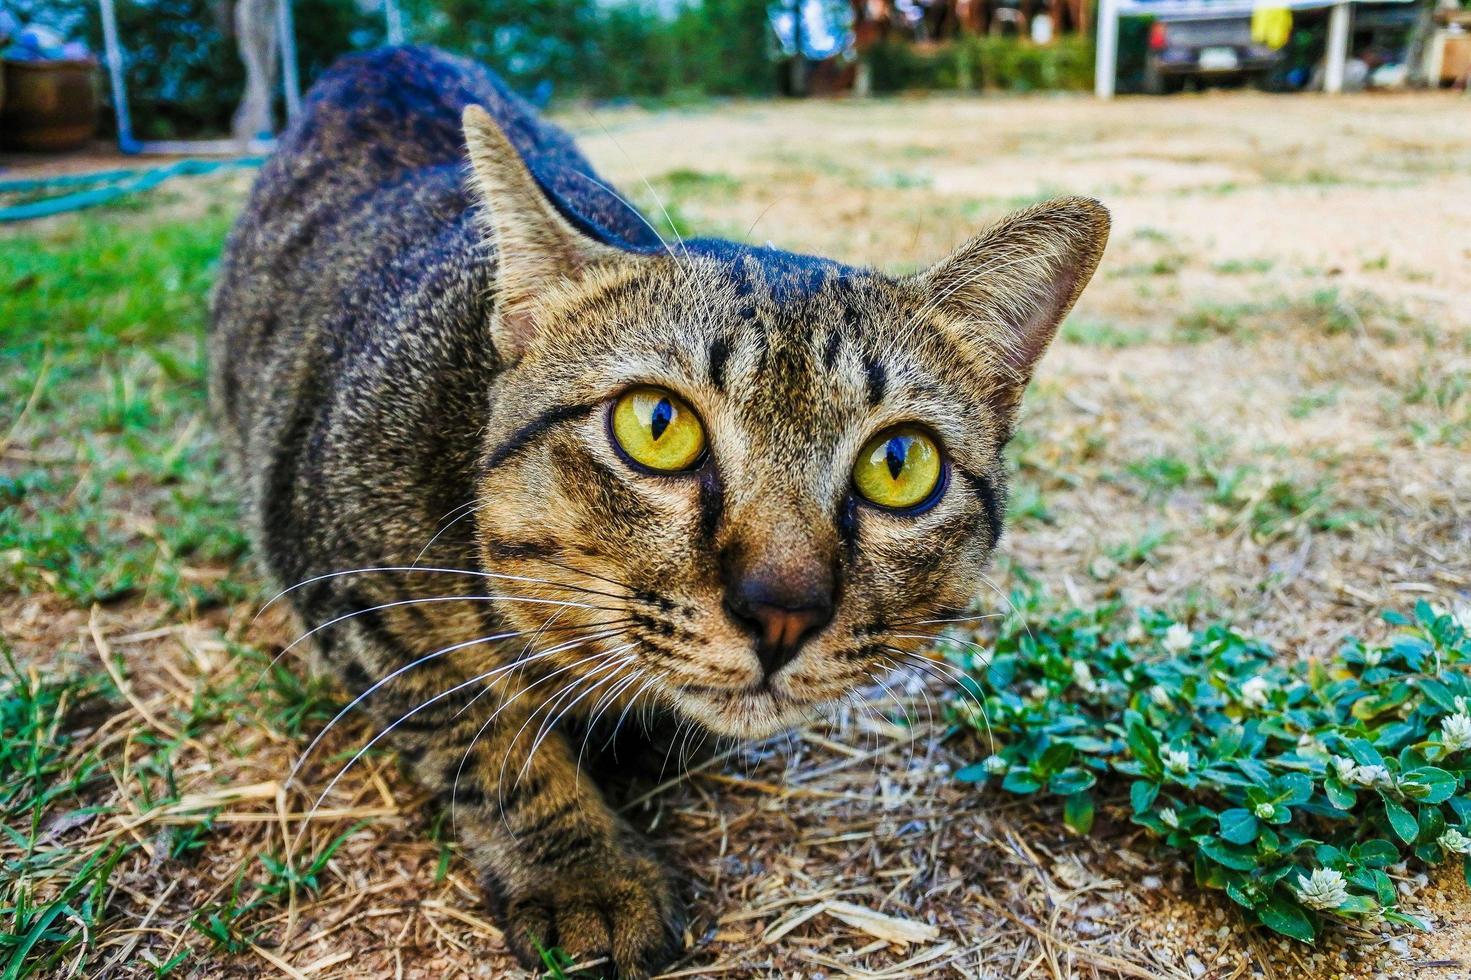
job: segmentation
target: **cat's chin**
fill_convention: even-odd
[[[817,705],[797,701],[764,689],[724,694],[713,697],[702,693],[684,692],[679,699],[679,710],[685,717],[717,735],[752,740],[768,738],[812,720],[817,715]]]

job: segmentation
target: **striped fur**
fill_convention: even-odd
[[[633,711],[726,736],[762,737],[810,718],[815,708],[863,686],[922,644],[920,622],[955,615],[970,604],[1001,531],[1006,496],[1001,454],[1032,369],[1099,260],[1107,234],[1107,213],[1094,202],[1074,198],[1037,206],[1001,222],[928,271],[902,279],[805,256],[708,239],[665,246],[590,168],[565,134],[540,119],[484,69],[433,51],[407,47],[347,60],[323,78],[260,177],[224,255],[211,339],[213,397],[261,564],[283,586],[320,578],[290,594],[307,624],[341,621],[315,635],[322,659],[392,735],[417,779],[455,807],[457,825],[517,954],[532,964],[537,946],[561,945],[576,959],[609,956],[620,976],[646,976],[681,947],[682,906],[666,866],[606,803],[588,765],[612,724]],[[636,383],[667,386],[696,408],[709,435],[708,462],[691,474],[657,477],[631,469],[609,441],[610,401]],[[849,471],[864,440],[899,421],[926,425],[946,449],[950,480],[936,506],[916,516],[887,513],[855,499]],[[725,609],[730,582],[755,576],[766,582],[835,582],[834,616],[788,664],[765,678],[748,632]]]

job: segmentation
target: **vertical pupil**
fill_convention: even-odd
[[[653,438],[656,442],[660,438],[672,420],[675,412],[668,398],[662,398],[655,406],[651,414],[650,425]]]
[[[907,456],[910,438],[901,436],[889,439],[885,450],[885,461],[892,479],[897,480],[904,466]]]

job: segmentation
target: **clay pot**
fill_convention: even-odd
[[[98,119],[97,65],[92,59],[66,61],[3,61],[5,99],[0,107],[0,144],[12,149],[55,152],[80,148],[95,135]]]

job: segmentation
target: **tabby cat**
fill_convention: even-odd
[[[1011,215],[922,273],[897,277],[803,255],[708,238],[668,244],[596,174],[571,141],[482,67],[427,48],[394,48],[348,59],[323,76],[261,174],[227,245],[213,312],[211,389],[260,561],[314,632],[319,659],[360,701],[421,783],[454,808],[458,832],[514,952],[528,964],[554,944],[579,961],[603,956],[620,977],[646,976],[683,947],[682,900],[669,868],[604,798],[585,758],[628,713],[660,716],[722,736],[759,739],[797,724],[916,656],[925,634],[969,607],[1001,532],[1006,495],[1001,455],[1035,364],[1097,265],[1110,227],[1106,210],[1091,199],[1060,199]]]

